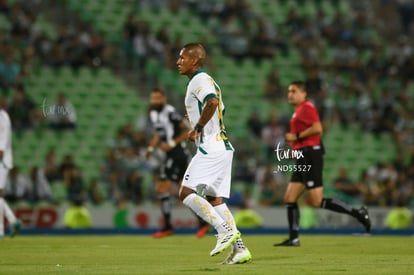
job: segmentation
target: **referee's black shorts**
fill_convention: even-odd
[[[303,157],[298,158],[296,161],[296,168],[293,172],[291,178],[291,182],[300,182],[304,184],[308,190],[317,187],[323,186],[322,174],[323,166],[323,154],[324,154],[322,146],[310,146],[299,149],[303,152]]]

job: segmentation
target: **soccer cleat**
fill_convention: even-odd
[[[166,237],[172,235],[174,234],[172,233],[174,233],[172,229],[167,229],[165,230],[161,230],[153,234],[152,235],[153,238],[161,238]]]
[[[16,220],[16,222],[10,225],[10,237],[13,238],[20,230],[21,224],[20,220]]]
[[[210,229],[210,225],[205,225],[201,227],[200,227],[197,232],[196,235],[197,238],[201,238],[205,236],[209,230]]]
[[[292,240],[290,239],[288,239],[280,243],[274,244],[274,246],[287,246],[298,247],[300,246],[300,242],[298,238],[296,238]]]
[[[367,207],[364,206],[357,210],[359,214],[358,221],[363,224],[367,233],[370,233],[371,227],[371,223]]]
[[[252,260],[252,256],[250,252],[246,247],[245,249],[237,251],[234,249],[232,249],[231,253],[226,259],[223,263],[224,264],[241,264],[246,263]]]
[[[217,239],[216,247],[210,252],[210,256],[214,256],[220,253],[226,249],[236,241],[241,235],[239,231],[236,231],[236,232],[233,230],[225,233],[221,233],[216,235]]]
[[[231,249],[227,257],[226,258],[221,264],[228,264],[231,260],[235,254],[236,250],[235,251],[234,245],[232,245]]]

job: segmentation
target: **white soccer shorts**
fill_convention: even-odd
[[[229,198],[231,185],[231,175],[233,155],[233,151],[229,150],[224,151],[213,152],[206,154],[199,152],[193,157],[184,175],[182,185],[202,194],[208,196]]]

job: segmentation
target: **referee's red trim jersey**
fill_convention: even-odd
[[[309,101],[306,101],[296,107],[290,121],[290,132],[295,134],[303,131],[310,127],[313,124],[320,121],[319,115],[317,110],[313,103]],[[292,141],[292,149],[299,149],[304,147],[320,145],[320,133],[312,136],[304,138],[299,141]]]

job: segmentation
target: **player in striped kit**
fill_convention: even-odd
[[[185,75],[190,79],[185,98],[185,105],[190,124],[193,129],[188,132],[188,139],[195,142],[197,146],[197,152],[193,157],[186,171],[180,192],[180,199],[183,203],[215,228],[218,233],[216,247],[210,252],[211,256],[217,255],[232,245],[231,253],[223,263],[228,264],[236,264],[248,262],[252,258],[251,254],[244,244],[236,225],[232,214],[222,198],[229,198],[230,194],[232,161],[234,149],[227,137],[223,120],[224,106],[220,89],[217,84],[202,68],[206,58],[205,48],[200,44],[192,43],[184,46],[180,52],[177,64],[180,74]],[[205,198],[196,194],[202,192]]]
[[[155,89],[151,92],[150,99],[150,107],[149,118],[153,127],[154,133],[150,141],[150,145],[147,149],[146,157],[148,158],[153,152],[155,148],[158,148],[158,154],[161,159],[160,169],[156,186],[156,192],[161,204],[161,211],[163,215],[165,224],[161,230],[151,235],[155,238],[161,238],[173,234],[173,227],[171,223],[171,204],[170,191],[171,181],[180,185],[189,160],[189,156],[184,142],[187,138],[187,128],[183,120],[183,116],[177,112],[173,106],[167,103],[166,97],[161,89]],[[200,238],[204,236],[209,229],[209,225],[199,218],[199,228],[197,232],[197,237]]]

